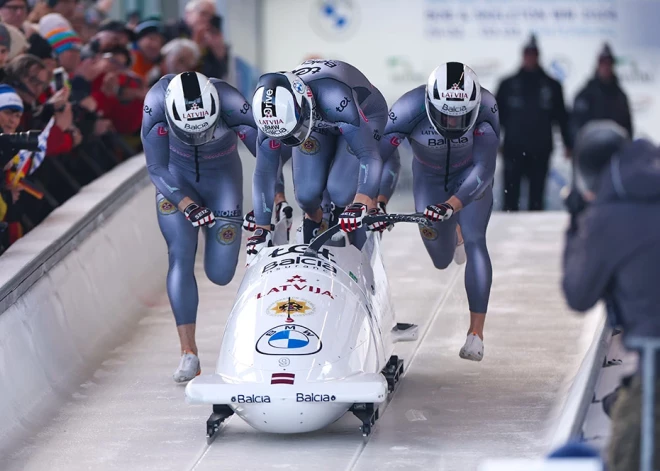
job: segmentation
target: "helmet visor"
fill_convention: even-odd
[[[296,113],[298,121],[294,129],[284,137],[279,139],[283,144],[294,147],[302,144],[310,135],[314,124],[313,119],[313,114],[308,100],[303,100],[302,107],[298,107],[296,103]]]
[[[475,124],[479,111],[479,106],[474,107],[472,110],[468,111],[466,105],[457,103],[456,105],[444,104],[442,109],[437,109],[426,96],[426,107],[428,116],[431,123],[437,132],[444,136],[446,135],[459,136],[465,133]]]
[[[199,123],[190,122],[182,123],[173,121],[169,113],[165,113],[166,115],[170,130],[180,141],[187,145],[198,146],[205,144],[211,140],[215,131],[217,124],[217,120],[212,124],[201,120]]]

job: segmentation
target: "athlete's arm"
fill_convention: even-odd
[[[468,205],[492,182],[495,170],[497,153],[499,146],[500,127],[498,106],[493,95],[487,89],[482,89],[482,98],[481,107],[473,133],[473,166],[471,171],[456,193],[447,202],[457,211]]]
[[[380,183],[378,201],[387,204],[393,194],[397,184],[401,167],[399,151],[396,149],[383,163],[383,168]]]
[[[370,208],[374,207],[379,187],[382,168],[382,161],[378,147],[378,133],[374,133],[368,123],[368,119],[357,104],[357,98],[352,89],[345,84],[332,81],[328,84],[326,93],[320,95],[320,101],[316,103],[319,108],[324,110],[326,119],[334,124],[342,134],[359,161],[358,187],[354,202],[365,204]]]
[[[168,126],[164,112],[165,92],[169,82],[165,77],[155,84],[147,94],[144,102],[141,135],[148,172],[153,183],[166,199],[183,211],[193,200],[188,196],[193,193],[182,182],[178,182],[170,172],[168,167],[169,163],[169,137]]]
[[[278,177],[278,170],[280,166],[281,144],[279,140],[273,139],[267,136],[260,130],[257,137],[256,166],[253,177],[253,188],[252,193],[255,217],[257,226],[270,230],[276,185]]]
[[[237,89],[222,80],[216,79],[211,79],[217,89],[220,101],[221,111],[221,116],[229,128],[236,133],[246,146],[252,155],[256,157],[256,142],[258,131],[252,112],[251,106]]]
[[[472,169],[465,180],[461,185],[457,193],[450,198],[447,202],[457,211],[468,205],[492,182],[494,175],[496,163],[497,152],[499,144],[499,138],[488,123],[481,123],[475,128],[473,146],[473,165]]]

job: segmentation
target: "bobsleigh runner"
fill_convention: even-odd
[[[395,342],[414,340],[417,336],[417,325],[396,323],[380,249],[380,236],[369,231],[361,250],[350,244],[340,247],[326,245],[339,230],[339,226],[334,226],[318,236],[310,245],[281,245],[262,250],[247,270],[226,324],[215,374],[199,376],[188,383],[185,392],[188,404],[213,404],[213,412],[207,422],[207,441],[211,442],[225,419],[235,413],[256,430],[274,433],[296,433],[313,431],[332,424],[349,410],[362,421],[361,434],[368,436],[378,416],[378,407],[394,390],[403,371],[403,361],[392,354]],[[365,217],[365,224],[379,220],[427,225],[427,220],[420,214],[404,215],[389,214]]]

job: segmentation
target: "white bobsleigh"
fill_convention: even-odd
[[[362,434],[368,435],[378,415],[378,404],[385,401],[403,371],[403,361],[392,355],[395,341],[416,339],[416,325],[396,323],[385,270],[381,256],[379,235],[369,232],[361,251],[352,245],[341,247],[322,246],[339,229],[335,227],[322,234],[309,246],[292,244],[263,249],[247,270],[225,328],[215,373],[194,378],[186,387],[186,400],[193,404],[213,404],[213,413],[207,422],[207,439],[211,442],[223,420],[235,413],[257,430],[274,433],[298,433],[316,430],[331,424],[350,410],[362,421]],[[368,216],[425,224],[426,220],[418,215]]]

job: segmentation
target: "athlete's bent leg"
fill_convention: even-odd
[[[319,223],[322,218],[321,202],[327,183],[329,167],[334,154],[336,137],[329,135],[325,135],[315,132],[300,146],[293,149],[293,182],[297,202],[308,217]]]
[[[219,219],[212,228],[206,228],[205,239],[204,269],[207,276],[214,284],[225,286],[233,279],[238,261],[241,243],[241,226],[237,223],[229,222]],[[224,214],[230,213],[242,214],[243,184],[242,168],[240,158],[236,154],[224,165],[223,169],[210,176],[208,181],[202,178],[203,187],[200,191],[205,204],[209,208],[216,214]]]
[[[452,261],[456,244],[456,218],[451,218],[447,221],[434,223],[431,227],[420,227],[420,233],[426,249],[437,269],[446,269]],[[417,212],[423,213],[427,205],[445,202],[451,195],[444,191],[444,176],[432,172],[422,164],[414,159],[413,164],[413,181],[415,208]]]

